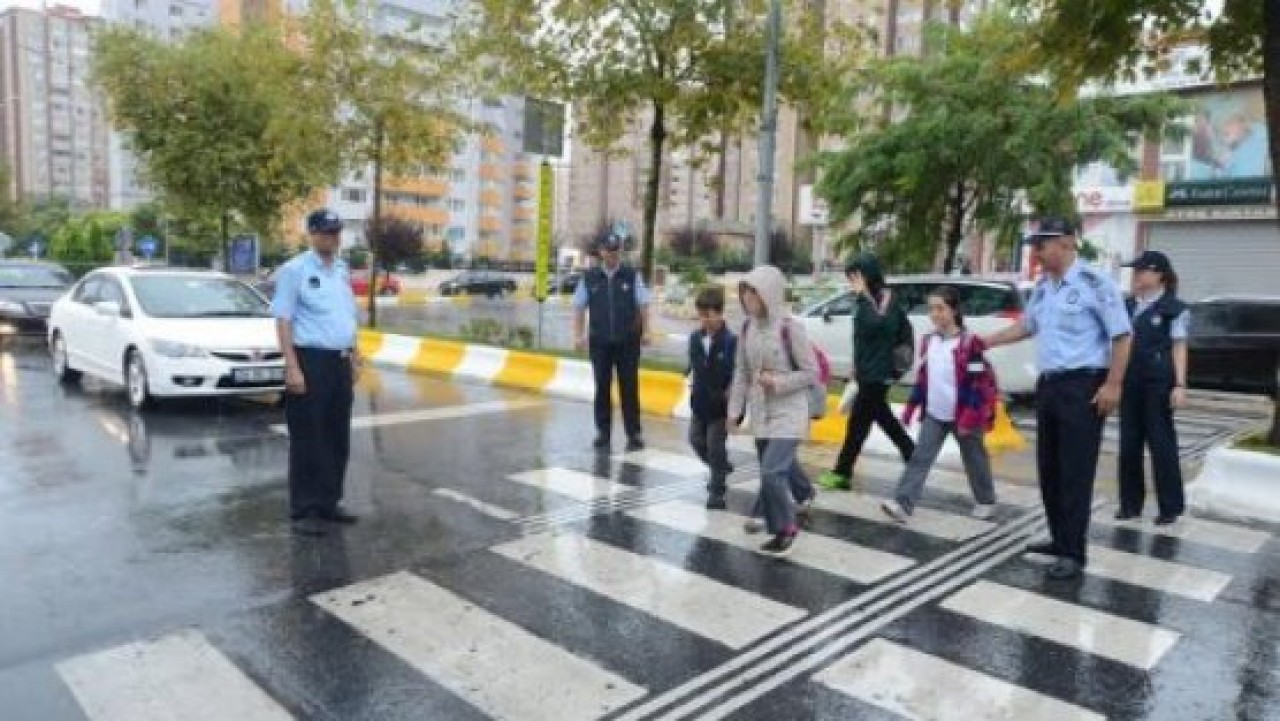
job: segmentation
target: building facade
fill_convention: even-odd
[[[97,20],[68,7],[56,6],[43,12],[15,7],[0,14],[0,150],[10,175],[10,197],[34,199],[65,198],[80,207],[105,207],[108,201],[109,183],[107,123],[102,99],[90,83],[90,37]]]

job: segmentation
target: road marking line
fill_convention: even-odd
[[[528,536],[490,549],[497,554],[594,592],[732,648],[741,648],[783,626],[806,616],[804,611],[666,563],[575,534]]]
[[[496,718],[556,721],[594,719],[644,696],[646,689],[571,653],[438,586],[408,572],[400,572],[311,597],[316,604],[480,710]]]
[[[602,497],[612,497],[637,487],[617,483],[586,473],[560,467],[553,467],[508,475],[508,480],[544,491],[549,491],[584,502],[590,502]]]
[[[451,500],[471,508],[487,516],[504,521],[513,521],[518,518],[519,514],[485,502],[450,488],[438,488],[433,491],[434,495]]]
[[[676,475],[690,477],[701,477],[709,474],[707,467],[702,461],[693,456],[654,449],[647,449],[624,454],[614,457],[626,463]]]
[[[815,676],[813,680],[846,695],[910,719],[925,721],[1105,721],[1105,716],[1089,710],[878,637]]]
[[[1208,603],[1213,601],[1231,582],[1231,576],[1215,571],[1090,544],[1087,553],[1089,561],[1084,571],[1090,575],[1123,582]],[[1028,554],[1025,559],[1044,565],[1052,561],[1050,557]]]
[[[437,408],[403,411],[357,417],[352,419],[351,428],[357,430],[431,421],[453,419],[486,414],[516,411],[544,405],[544,401],[528,399],[510,399],[449,406]],[[273,433],[288,435],[287,424],[275,424],[269,427]]]
[[[615,721],[638,721],[672,705],[703,688],[720,685],[700,693],[699,698],[712,698],[724,695],[742,680],[753,679],[785,664],[788,657],[810,651],[832,636],[853,625],[863,622],[880,609],[894,607],[913,595],[926,592],[930,585],[952,574],[963,574],[965,566],[1000,550],[1011,540],[1019,545],[1007,554],[1009,558],[1022,550],[1029,533],[1038,531],[1043,512],[1032,512],[972,540],[924,565],[917,566],[801,623],[758,646],[630,710]],[[700,708],[696,698],[683,707]]]
[[[91,721],[216,721],[224,718],[242,721],[287,721],[292,716],[195,630],[186,630],[149,641],[133,643],[70,659],[57,664],[57,670]]]
[[[861,584],[872,584],[916,564],[913,559],[806,532],[797,539],[795,549],[788,558],[789,562],[849,579]],[[627,514],[638,519],[752,551],[763,541],[758,537],[747,536],[742,529],[743,517],[722,511],[711,511],[685,501],[671,501],[665,503],[631,511]]]
[[[994,523],[970,517],[947,513],[917,506],[908,525],[902,525],[887,516],[880,507],[881,499],[858,493],[820,493],[813,504],[815,508],[919,533],[947,540],[962,541],[989,531],[994,527]]]
[[[1016,588],[987,581],[979,581],[943,601],[941,608],[981,621],[1065,645],[1088,653],[1105,657],[1148,671],[1174,646],[1180,637],[1177,632]]]
[[[1148,519],[1135,519],[1121,522],[1114,519],[1111,509],[1093,514],[1093,521],[1101,525],[1134,530],[1150,534],[1189,541],[1240,553],[1254,554],[1271,538],[1268,533],[1231,524],[1184,516],[1174,524],[1166,526],[1156,526]]]

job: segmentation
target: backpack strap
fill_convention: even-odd
[[[798,371],[800,368],[795,355],[791,340],[791,336],[789,328],[790,320],[782,322],[781,335],[784,344],[784,348],[790,365],[793,371]]]

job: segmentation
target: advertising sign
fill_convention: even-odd
[[[1135,206],[1135,194],[1133,186],[1078,187],[1076,194],[1077,209],[1080,214],[1095,214],[1104,213],[1127,212],[1134,210]]]

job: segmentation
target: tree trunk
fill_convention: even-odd
[[[1269,137],[1273,177],[1280,172],[1280,0],[1263,0],[1263,91]],[[1269,436],[1269,443],[1280,446],[1280,389],[1278,387],[1272,425]],[[1276,199],[1278,213],[1280,211],[1280,195]],[[1280,368],[1276,371],[1280,376]]]
[[[224,209],[220,214],[220,232],[223,261],[223,271],[229,274],[231,270],[230,243],[229,234],[229,215]]]
[[[946,241],[946,251],[943,268],[944,274],[949,274],[953,271],[958,248],[964,238],[965,204],[964,183],[957,183],[952,199],[952,206],[950,214],[950,226]]]
[[[378,119],[374,127],[373,182],[374,188],[372,214],[366,233],[369,248],[368,261],[369,285],[367,291],[369,328],[377,328],[377,291],[378,269],[377,240],[381,227],[382,161],[383,157],[384,131],[382,122]]]
[[[644,203],[641,272],[646,283],[652,283],[653,271],[657,214],[661,184],[661,174],[663,163],[663,153],[667,132],[665,125],[665,104],[661,102],[653,102],[653,118],[650,130],[650,174],[647,179]]]

